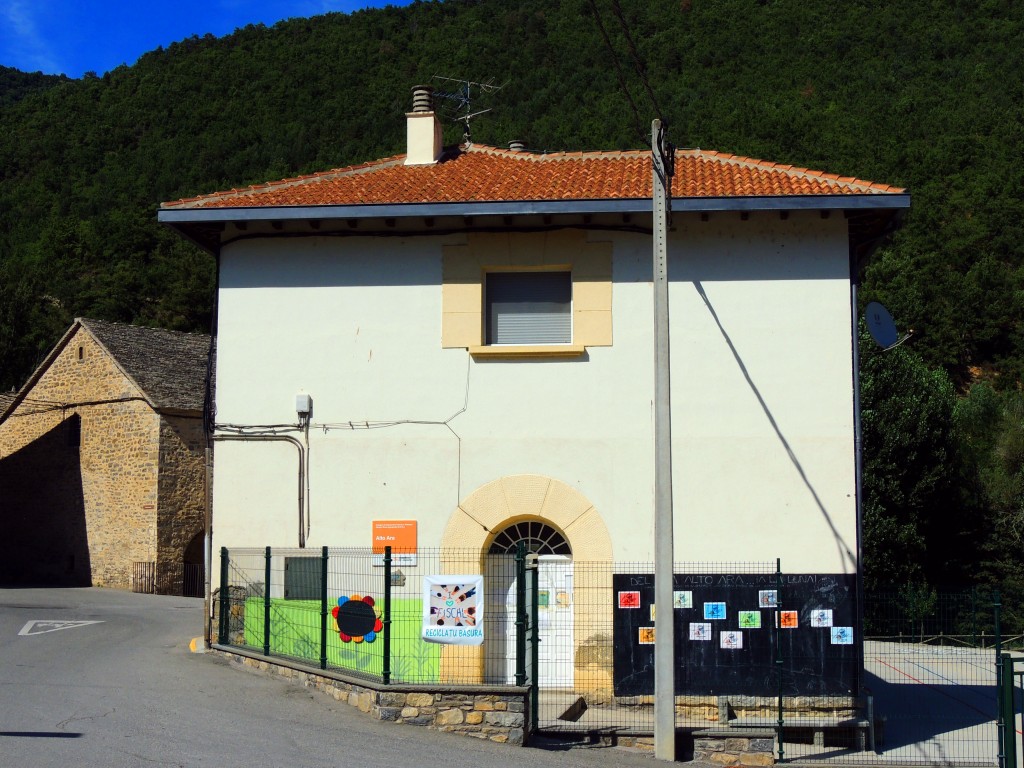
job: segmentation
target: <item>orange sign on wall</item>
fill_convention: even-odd
[[[374,520],[372,524],[372,549],[374,564],[383,566],[383,558],[385,547],[390,546],[392,551],[392,565],[416,565],[417,537],[417,520]]]

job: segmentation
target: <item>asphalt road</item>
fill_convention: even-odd
[[[100,589],[0,589],[0,768],[66,768],[70,766],[217,766],[288,766],[487,768],[515,764],[517,768],[656,765],[651,757],[626,750],[603,747],[521,749],[410,726],[380,723],[344,704],[290,682],[241,669],[213,654],[191,654],[188,647],[191,638],[201,634],[202,601],[194,599],[143,595]]]

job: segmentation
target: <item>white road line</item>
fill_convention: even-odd
[[[33,620],[26,623],[22,629],[18,633],[19,636],[26,636],[35,635],[80,627],[105,622],[98,620]]]

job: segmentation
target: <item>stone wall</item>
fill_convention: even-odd
[[[87,558],[73,556],[78,570],[83,559],[89,564],[88,579],[78,579],[92,585],[128,589],[131,585],[131,564],[135,561],[155,561],[158,557],[159,464],[163,445],[176,464],[170,475],[178,474],[191,483],[192,467],[186,459],[196,441],[193,425],[167,425],[167,437],[162,434],[160,417],[152,410],[141,391],[128,379],[89,332],[79,327],[52,359],[17,409],[0,426],[0,463],[19,466],[20,484],[10,483],[0,496],[0,520],[16,527],[24,545],[45,555],[50,547],[57,546],[52,525],[31,525],[32,521],[61,516],[83,520]],[[179,532],[177,524],[166,525],[168,546],[179,554],[196,530],[194,510]],[[65,455],[37,449],[45,443],[53,443],[60,434]],[[177,493],[174,504],[186,497],[191,510],[193,493],[203,494],[201,481],[196,489]],[[60,466],[61,482],[54,484],[49,480]],[[61,583],[60,579],[45,579],[50,583]],[[202,467],[201,450],[197,466]],[[20,581],[16,574],[9,580]]]
[[[205,439],[201,417],[165,416],[161,419],[160,431],[157,527],[157,591],[161,593],[180,593],[184,554],[191,541],[204,532],[205,512]]]
[[[374,685],[366,682],[356,682],[342,675],[319,671],[280,659],[270,661],[232,651],[216,650],[233,662],[264,673],[280,675],[304,686],[314,688],[338,701],[345,702],[378,720],[420,726],[501,743],[522,745],[524,740],[527,698],[526,689],[493,689],[462,687],[438,687],[434,689],[420,685],[414,687]]]
[[[775,764],[774,752],[775,746],[774,735],[770,732],[740,732],[725,734],[718,732],[699,732],[693,732],[693,759],[723,766],[770,766]]]

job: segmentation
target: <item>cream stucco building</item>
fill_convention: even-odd
[[[221,436],[279,432],[290,424],[303,457],[307,493],[297,492],[297,446],[284,441],[228,441],[217,444],[213,547],[370,546],[374,520],[416,520],[419,546],[486,552],[521,539],[564,563],[645,563],[654,558],[654,460],[651,158],[648,151],[538,154],[480,146],[442,147],[436,117],[424,105],[409,115],[409,153],[368,165],[164,204],[159,219],[215,254],[219,271],[216,423]],[[789,573],[854,575],[857,569],[858,515],[855,445],[855,282],[860,263],[910,202],[902,189],[701,150],[679,150],[675,155],[669,252],[676,560],[687,562],[784,562]],[[576,649],[588,641],[587,615],[612,609],[611,581],[606,602],[576,608]]]

